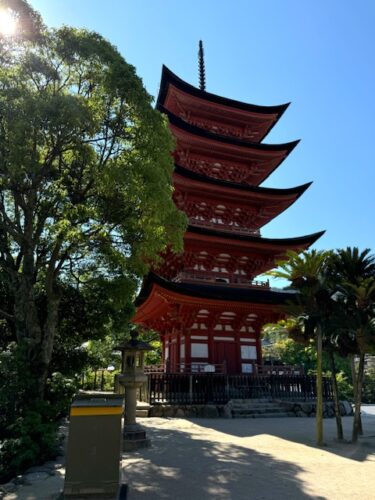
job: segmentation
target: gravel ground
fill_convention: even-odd
[[[151,448],[123,456],[122,465],[123,481],[129,484],[128,500],[172,499],[177,500],[243,500],[290,500],[297,499],[340,500],[347,498],[354,500],[375,500],[375,407],[364,407],[363,422],[365,433],[356,447],[348,443],[340,444],[335,442],[335,420],[331,419],[324,420],[326,446],[318,448],[314,445],[315,421],[309,418],[225,419],[164,419],[160,418],[138,419],[145,426],[152,441]],[[63,486],[64,468],[57,468],[55,475],[41,478],[28,485],[20,486],[16,493],[5,495],[4,500],[55,500]],[[344,417],[345,434],[349,439],[352,417]]]

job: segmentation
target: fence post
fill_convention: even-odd
[[[225,394],[227,401],[228,402],[230,398],[230,391],[229,380],[229,376],[227,375],[225,375]]]
[[[193,402],[193,377],[190,373],[189,378],[189,396],[190,404],[194,403]]]
[[[150,404],[151,396],[151,388],[150,379],[150,375],[149,373],[147,377],[146,390],[146,401],[149,405]]]

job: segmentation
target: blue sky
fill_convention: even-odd
[[[307,192],[290,208],[264,228],[263,235],[269,237],[287,237],[300,236],[324,229],[328,232],[315,244],[315,248],[335,248],[349,246],[368,247],[375,251],[374,193],[375,119],[375,2],[371,0],[356,2],[345,0],[231,0],[190,0],[186,2],[177,0],[31,0],[32,5],[39,11],[49,26],[71,25],[97,31],[116,45],[127,61],[135,66],[149,93],[157,95],[162,64],[166,65],[183,79],[197,86],[197,48],[199,39],[203,39],[205,49],[207,90],[223,96],[255,104],[274,105],[291,101],[291,105],[264,142],[275,143],[302,139],[298,146],[264,185],[274,187],[290,187],[310,181],[315,181]]]

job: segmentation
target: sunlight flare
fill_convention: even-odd
[[[1,9],[0,12],[0,34],[7,36],[11,36],[12,35],[16,32],[17,24],[17,20],[10,10],[8,9]]]

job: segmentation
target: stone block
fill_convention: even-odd
[[[210,405],[204,406],[203,417],[208,418],[217,418],[219,415],[216,406]]]
[[[149,415],[152,417],[162,417],[163,415],[163,409],[162,405],[154,405],[156,406],[152,406],[149,411]]]
[[[164,408],[163,417],[174,417],[175,415],[176,409],[172,406],[165,406]]]

